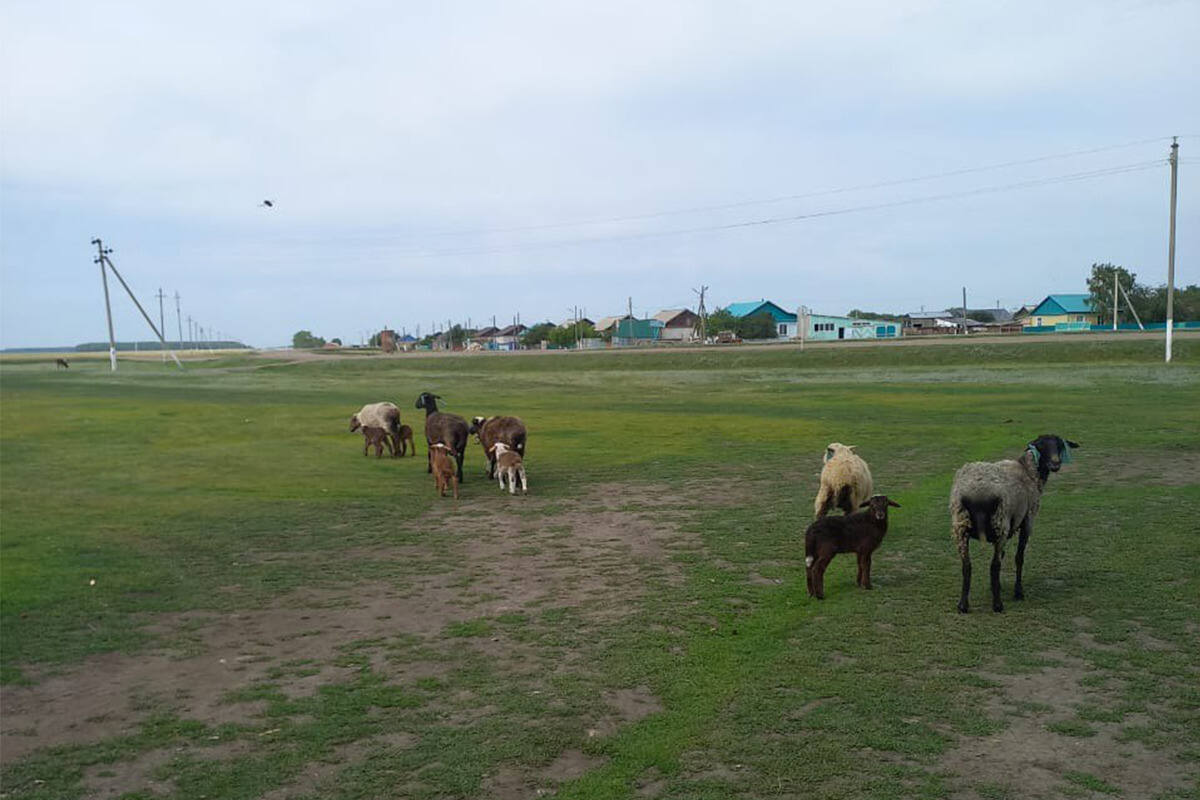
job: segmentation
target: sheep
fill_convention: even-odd
[[[873,588],[870,577],[872,553],[878,548],[887,531],[888,523],[888,507],[901,507],[885,495],[874,495],[860,505],[861,510],[842,516],[823,516],[811,523],[805,532],[806,576],[809,596],[824,600],[824,573],[836,553],[856,552],[858,563],[856,585],[869,590]]]
[[[363,453],[364,457],[368,455],[368,450],[370,446],[375,446],[377,459],[381,457],[384,446],[385,444],[390,454],[394,455],[393,446],[388,433],[385,429],[372,426],[362,428],[364,436],[364,444]]]
[[[387,433],[389,450],[394,458],[400,453],[400,413],[398,408],[395,404],[388,402],[380,402],[366,405],[351,417],[349,430],[353,432],[362,428],[366,438],[366,428],[371,427],[382,429]]]
[[[1022,573],[1025,550],[1050,472],[1057,472],[1063,463],[1070,460],[1070,450],[1080,448],[1079,444],[1052,434],[1045,434],[1028,443],[1025,451],[1018,460],[967,463],[956,472],[951,490],[949,506],[952,532],[961,560],[962,584],[958,612],[969,613],[969,593],[971,577],[970,538],[985,540],[993,545],[994,550],[991,565],[991,589],[994,612],[1002,612],[1004,607],[1000,594],[1000,569],[1005,544],[1014,532],[1018,533],[1014,600],[1024,599]]]
[[[416,400],[416,408],[426,410],[425,434],[428,446],[438,443],[445,444],[457,460],[457,478],[459,483],[463,482],[462,466],[468,437],[468,427],[466,421],[460,416],[437,411],[437,402],[442,397],[423,391]],[[428,472],[433,472],[432,453],[428,457]]]
[[[528,489],[526,475],[521,456],[502,442],[498,442],[493,445],[492,452],[496,465],[496,474],[501,491],[504,491],[505,477],[507,477],[510,494],[516,494],[516,482],[519,477],[522,494],[527,494]]]
[[[416,454],[412,428],[408,425],[401,425],[399,429],[399,435],[401,446],[400,456],[404,456],[406,453],[414,457]]]
[[[814,503],[814,518],[819,519],[826,515],[832,507],[841,508],[845,514],[850,514],[873,494],[873,483],[870,471],[865,461],[856,454],[856,446],[849,446],[835,442],[828,445],[820,478],[820,488]]]
[[[431,470],[434,475],[436,488],[440,497],[444,497],[447,486],[452,486],[453,496],[457,501],[459,497],[459,481],[455,471],[453,460],[455,454],[453,450],[443,443],[438,442],[430,445]]]
[[[56,358],[56,369],[69,369],[69,364],[67,360],[63,358]]]
[[[525,426],[520,418],[509,416],[499,416],[487,417],[477,416],[472,418],[469,433],[476,436],[485,453],[488,462],[487,471],[488,480],[495,477],[496,457],[492,448],[498,442],[502,442],[523,459],[525,454],[527,433]]]

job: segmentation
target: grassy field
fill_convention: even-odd
[[[3,363],[0,379],[0,663],[3,699],[0,795],[6,798],[437,798],[460,797],[1196,798],[1200,787],[1200,339],[1180,338],[1172,367],[1162,366],[1158,341],[994,343],[931,347],[789,348],[679,353],[304,360],[227,355],[177,371],[143,360],[111,376],[102,361],[75,362],[69,372],[28,360]],[[1012,551],[1002,573],[1007,612],[988,611],[986,555],[977,549],[972,615],[954,613],[960,573],[945,506],[953,471],[965,461],[1018,456],[1025,441],[1049,431],[1082,443],[1074,462],[1051,478],[1026,561],[1025,601],[1012,602]],[[858,444],[881,490],[901,503],[873,566],[874,592],[855,589],[853,558],[838,556],[827,575],[824,603],[806,598],[802,544],[826,443]],[[482,478],[483,454],[472,443],[461,501],[435,497],[413,399],[429,389],[460,415],[516,413],[528,422],[530,496],[510,498]],[[418,459],[366,459],[347,419],[364,402],[393,398],[418,433]]]

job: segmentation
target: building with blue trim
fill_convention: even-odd
[[[759,301],[738,302],[729,305],[726,309],[733,317],[744,318],[763,313],[769,314],[775,321],[778,338],[796,338],[798,334],[798,319],[796,314],[787,311],[773,302],[764,299]]]
[[[1025,317],[1021,320],[1024,326],[1053,326],[1059,330],[1089,330],[1092,325],[1098,323],[1098,315],[1091,305],[1090,295],[1077,293],[1050,294],[1044,299]]]

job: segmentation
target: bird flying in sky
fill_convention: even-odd
[[[273,208],[274,204],[271,200],[267,199],[262,201],[261,206],[268,208]]]

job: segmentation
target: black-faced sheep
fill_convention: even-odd
[[[384,430],[388,437],[389,450],[394,458],[400,453],[400,413],[398,408],[395,404],[388,402],[380,402],[366,405],[351,417],[349,430],[353,432],[362,428],[366,437],[366,428],[376,428]]]
[[[901,507],[884,495],[874,495],[860,505],[863,509],[844,516],[824,516],[811,523],[805,533],[806,575],[809,596],[824,599],[823,576],[829,564],[837,553],[856,552],[858,564],[856,585],[872,590],[870,575],[872,554],[879,546],[888,529],[888,507]]]
[[[460,484],[463,480],[462,465],[468,438],[468,425],[462,417],[438,411],[436,401],[443,398],[428,392],[422,392],[416,400],[416,408],[426,410],[425,434],[428,446],[438,443],[444,444],[453,453],[457,463],[457,479]],[[428,472],[433,472],[432,454],[428,454]]]
[[[527,494],[528,489],[526,474],[521,456],[502,442],[498,442],[492,446],[496,465],[496,474],[500,488],[503,492],[505,485],[505,479],[507,479],[510,494],[515,494],[518,479],[520,483],[522,494]]]
[[[827,514],[832,507],[838,507],[846,514],[852,513],[873,494],[873,483],[870,471],[865,461],[855,453],[856,447],[835,442],[828,445],[820,478],[820,488],[814,503],[814,517],[818,519]]]
[[[475,416],[468,432],[476,436],[484,451],[488,462],[487,475],[489,479],[495,477],[496,456],[494,452],[494,444],[503,443],[523,458],[525,454],[527,431],[521,419],[511,416],[499,416],[487,417]]]
[[[1070,460],[1070,450],[1081,445],[1048,433],[1028,443],[1025,451],[1018,460],[967,463],[956,472],[951,492],[949,506],[953,536],[961,559],[962,587],[958,610],[968,614],[971,573],[969,542],[971,538],[987,540],[994,548],[991,566],[991,587],[994,612],[1003,612],[999,576],[1005,543],[1015,533],[1019,533],[1016,558],[1015,600],[1023,599],[1022,573],[1025,549],[1049,474],[1058,471],[1063,463]]]
[[[435,479],[435,487],[441,497],[445,497],[445,493],[448,486],[453,488],[453,496],[457,500],[459,496],[458,488],[459,484],[453,460],[454,454],[447,445],[440,443],[433,443],[430,447],[431,470]]]
[[[60,358],[56,358],[56,369],[69,369],[69,364],[66,359]]]

